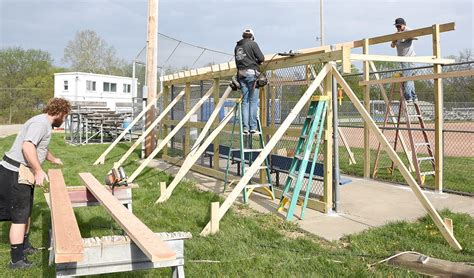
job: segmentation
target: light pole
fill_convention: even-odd
[[[320,0],[320,42],[322,47],[324,44],[324,21],[323,4],[323,0]]]

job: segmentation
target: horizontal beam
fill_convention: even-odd
[[[261,69],[270,70],[295,66],[333,61],[341,61],[343,58],[343,50],[341,49],[333,51],[327,51],[319,49],[315,51],[300,51],[299,54],[292,56],[279,56],[275,54],[271,55],[266,55],[266,60],[260,67]],[[236,73],[236,67],[234,61],[222,64],[214,65],[210,67],[202,68],[194,70],[189,70],[184,72],[180,72],[165,76],[162,79],[165,86],[180,84],[187,82],[191,82],[209,79],[230,77]]]
[[[380,55],[358,54],[351,54],[350,57],[351,60],[360,61],[375,61],[398,62],[422,63],[433,64],[450,64],[456,61],[453,59],[440,59],[433,56],[414,56],[410,57],[404,56],[396,56]]]
[[[437,79],[442,78],[452,78],[461,77],[474,76],[474,70],[466,70],[462,71],[445,72],[438,74],[432,74],[412,76],[393,78],[381,79],[377,80],[361,81],[359,83],[360,86],[367,85],[385,84],[390,83],[396,83],[408,81],[427,80]]]
[[[83,260],[84,256],[84,248],[82,239],[76,218],[72,206],[62,173],[60,169],[49,169],[48,174],[50,181],[50,195],[51,213],[52,229],[54,246],[55,262],[60,263],[72,262],[76,263]]]
[[[79,175],[89,190],[123,229],[133,241],[147,256],[152,262],[171,260],[176,259],[176,253],[170,249],[168,245],[165,243],[157,236],[142,222],[133,214],[128,210],[108,191],[107,191],[105,186],[101,185],[99,181],[90,173],[80,173]]]

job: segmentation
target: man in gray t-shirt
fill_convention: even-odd
[[[36,250],[29,242],[28,236],[30,220],[33,203],[34,189],[35,185],[42,186],[45,180],[49,179],[41,167],[42,163],[46,160],[58,165],[62,165],[62,161],[54,156],[48,149],[51,138],[52,128],[61,126],[71,109],[70,103],[67,100],[59,98],[54,98],[49,101],[42,114],[35,116],[30,119],[23,125],[10,150],[6,152],[0,164],[0,221],[11,221],[9,236],[11,247],[11,260],[8,267],[20,269],[32,267],[32,264],[27,261],[25,255],[34,253]]]
[[[408,57],[417,55],[415,53],[413,42],[417,38],[408,38],[406,39],[396,40],[392,41],[391,45],[392,49],[396,47],[398,56],[404,56]],[[409,102],[418,101],[415,91],[414,81],[405,81],[404,84],[404,93],[405,99]],[[402,32],[411,30],[406,26],[406,21],[402,18],[397,18],[394,24],[398,32]],[[414,67],[414,63],[405,62],[401,62],[401,68],[406,70],[403,70],[403,76],[412,76],[413,72],[410,68]]]

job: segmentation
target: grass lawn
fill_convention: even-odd
[[[213,193],[198,191],[191,182],[182,182],[177,188],[168,202],[154,206],[154,202],[159,195],[159,182],[171,180],[171,176],[148,167],[136,181],[141,187],[134,191],[134,213],[155,232],[187,231],[193,233],[193,238],[185,242],[185,273],[190,277],[292,277],[296,276],[327,277],[385,277],[389,276],[402,277],[420,277],[415,273],[383,264],[368,269],[367,264],[374,263],[399,251],[412,250],[436,257],[453,261],[474,262],[474,218],[464,214],[455,214],[444,210],[441,215],[454,219],[454,233],[465,250],[459,252],[452,250],[444,240],[430,219],[426,216],[415,223],[399,222],[372,229],[357,235],[347,237],[338,242],[329,242],[300,231],[296,225],[285,221],[274,215],[256,213],[244,205],[233,207],[221,221],[221,231],[216,235],[204,238],[198,235],[209,219],[209,203],[220,199]],[[55,134],[50,146],[53,153],[62,159],[65,164],[63,171],[67,185],[81,185],[78,172],[92,172],[100,181],[112,165],[128,147],[127,143],[121,144],[110,154],[104,166],[90,166],[108,145],[69,146],[65,143],[61,134]],[[5,268],[10,258],[9,254],[8,231],[9,223],[0,222],[0,277],[50,277],[54,275],[54,269],[48,266],[48,250],[29,257],[37,265],[28,271],[12,271]],[[121,233],[118,226],[101,207],[76,208],[75,210],[82,237],[102,236]],[[47,247],[50,213],[41,191],[36,190],[31,239],[35,246]],[[139,271],[109,275],[115,277],[169,277],[170,269],[161,270]],[[126,172],[130,174],[137,166],[138,150],[125,165]],[[0,153],[7,151],[14,139],[14,135],[0,140]],[[202,260],[220,261],[215,263],[201,263]],[[50,168],[51,164],[45,163],[45,169]]]
[[[474,173],[472,170],[472,165],[474,165],[474,157],[444,157],[444,188],[456,191],[471,193],[474,193]],[[364,152],[363,148],[351,148],[352,151],[357,162],[355,165],[349,165],[349,157],[345,148],[341,146],[339,150],[340,156],[340,165],[341,173],[350,175],[363,176],[363,158]],[[390,167],[391,161],[386,152],[382,151],[379,166],[379,171],[376,179],[406,184],[405,180],[398,170],[395,171],[394,175],[390,175],[386,168]],[[435,184],[434,176],[427,176],[424,186],[434,188]],[[376,150],[371,150],[371,176],[372,174],[373,168],[376,156]],[[408,165],[408,161],[405,154],[402,152],[397,152],[406,165]],[[422,171],[433,171],[430,168],[428,163],[424,162],[422,165]]]

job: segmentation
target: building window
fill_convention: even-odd
[[[86,82],[86,90],[89,91],[96,91],[96,81],[92,81],[88,80]]]
[[[131,91],[131,85],[129,84],[123,84],[123,93],[130,93]]]
[[[117,84],[115,83],[104,82],[103,84],[104,90],[103,88],[104,92],[116,92],[117,90]]]
[[[68,91],[68,82],[66,79],[64,82],[64,91]]]

